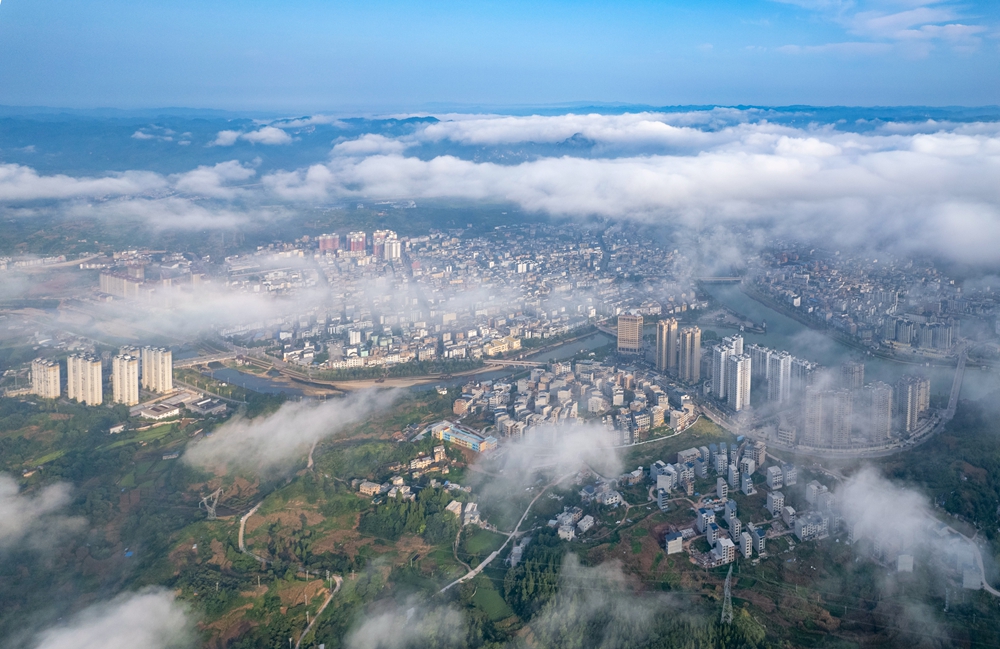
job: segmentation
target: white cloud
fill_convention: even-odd
[[[16,164],[0,164],[0,201],[8,202],[77,198],[84,197],[97,198],[107,196],[134,195],[164,188],[166,184],[164,177],[151,172],[133,171],[106,175],[102,177],[76,178],[64,175],[41,176],[32,168]]]
[[[233,182],[244,181],[254,176],[257,172],[251,167],[243,165],[234,159],[211,166],[200,166],[194,170],[172,177],[175,188],[179,191],[206,197],[232,199],[241,191],[227,184]]]
[[[230,146],[235,144],[239,138],[241,134],[239,131],[231,130],[224,130],[218,132],[215,140],[209,144],[212,146]]]
[[[33,645],[34,649],[182,649],[193,648],[196,644],[196,636],[193,624],[184,607],[177,603],[171,593],[162,589],[150,589],[136,593],[124,594],[109,602],[94,605],[77,614],[67,623],[48,630],[40,634]]]
[[[232,130],[225,130],[218,132],[214,141],[210,143],[210,146],[232,146],[239,140],[247,141],[255,144],[272,145],[280,145],[289,144],[294,140],[287,132],[279,128],[272,126],[265,126],[257,130],[248,132],[243,132]]]
[[[266,175],[261,181],[267,190],[284,199],[314,201],[336,198],[417,199],[454,198],[511,201],[526,209],[567,217],[605,216],[705,228],[720,224],[766,221],[776,234],[835,237],[849,245],[897,237],[903,252],[934,251],[974,261],[994,261],[995,250],[973,230],[992,223],[1000,201],[1000,128],[993,122],[933,132],[897,133],[888,128],[862,134],[837,131],[828,126],[797,128],[762,122],[739,123],[714,130],[672,126],[644,114],[633,116],[493,117],[448,120],[397,140],[406,145],[412,139],[442,139],[470,143],[560,141],[569,134],[582,132],[598,141],[618,143],[618,157],[542,157],[517,164],[477,162],[446,155],[423,159],[397,153],[333,157],[328,164]],[[941,214],[961,215],[945,226]],[[660,150],[650,155],[650,141]],[[968,249],[956,243],[970,241]]]
[[[342,142],[335,145],[332,151],[333,155],[360,156],[389,153],[402,153],[407,147],[407,143],[378,134],[367,134],[355,139]]]
[[[68,485],[61,483],[45,487],[34,495],[21,493],[17,481],[5,474],[0,474],[0,550],[22,544],[26,544],[33,547],[46,546],[57,541],[62,534],[80,529],[84,523],[83,519],[65,516],[62,512],[70,501],[70,489]]]
[[[187,448],[183,460],[201,467],[234,466],[262,470],[282,468],[304,457],[312,444],[339,433],[348,426],[391,404],[395,397],[393,391],[369,390],[352,393],[346,397],[332,399],[319,403],[308,401],[286,403],[277,412],[254,419],[235,418],[228,421],[206,438]]]

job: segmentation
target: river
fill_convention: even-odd
[[[229,368],[224,368],[211,371],[212,378],[221,381],[263,394],[285,394],[291,396],[303,396],[303,391],[289,385],[256,375]]]
[[[932,394],[947,396],[951,388],[955,370],[949,367],[923,366],[899,363],[867,355],[778,312],[747,296],[736,285],[708,285],[703,289],[719,302],[758,323],[765,319],[767,323],[767,334],[743,333],[745,344],[756,343],[780,350],[786,350],[796,356],[833,368],[846,361],[853,360],[865,362],[865,382],[880,380],[891,384],[904,374],[919,374],[931,378]],[[962,398],[978,399],[1000,388],[998,374],[983,372],[977,368],[970,368],[966,371],[962,392]],[[719,336],[732,335],[736,331],[729,329],[717,329]]]

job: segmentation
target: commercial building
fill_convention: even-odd
[[[103,401],[102,365],[100,359],[93,357],[74,354],[67,358],[67,394],[70,399],[75,399],[84,404],[93,406],[100,405]]]
[[[447,421],[443,421],[431,427],[431,433],[434,438],[481,453],[494,450],[497,446],[497,440],[491,436],[484,436],[473,430]]]
[[[172,358],[172,351],[166,348],[144,347],[141,351],[141,384],[144,389],[163,393],[173,391]]]
[[[701,379],[701,330],[697,327],[686,327],[680,330],[679,339],[679,350],[678,379],[688,383],[698,383]]]
[[[33,361],[31,367],[31,389],[32,393],[42,398],[55,399],[59,397],[61,393],[61,378],[60,367],[58,363],[48,360],[39,358]]]
[[[657,321],[656,369],[661,372],[672,372],[676,370],[679,358],[678,339],[679,332],[677,320],[673,317]]]
[[[114,402],[132,406],[139,404],[139,359],[134,356],[126,354],[119,354],[112,359],[112,389]]]
[[[624,313],[618,316],[617,335],[617,351],[621,354],[640,354],[643,349],[642,336],[643,320],[643,316],[638,314]]]

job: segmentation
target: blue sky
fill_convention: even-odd
[[[403,2],[384,0],[354,3],[304,1],[210,0],[68,2],[64,0],[2,0],[0,14],[0,105],[133,108],[175,106],[274,111],[359,110],[384,111],[449,107],[465,109],[586,102],[642,104],[986,105],[1000,103],[1000,6],[995,0],[776,0],[661,1]]]

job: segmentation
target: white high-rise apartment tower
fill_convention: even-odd
[[[31,375],[32,393],[43,398],[55,399],[59,397],[61,393],[61,382],[60,367],[58,363],[40,358],[33,361],[31,367]]]
[[[728,406],[737,413],[750,406],[751,374],[752,362],[750,356],[746,354],[728,356],[726,374],[727,388],[726,392]]]
[[[124,353],[114,357],[112,361],[112,380],[113,402],[136,406],[139,402],[139,358]]]
[[[786,352],[769,353],[768,360],[769,365],[768,376],[768,400],[777,403],[786,403],[790,401],[791,393],[791,378],[792,356]]]
[[[74,399],[87,405],[94,406],[102,404],[103,400],[102,367],[101,361],[94,357],[74,354],[67,358],[67,394],[70,399]]]
[[[143,347],[141,354],[141,383],[143,388],[156,392],[169,392],[173,390],[172,371],[172,351],[165,348]]]

